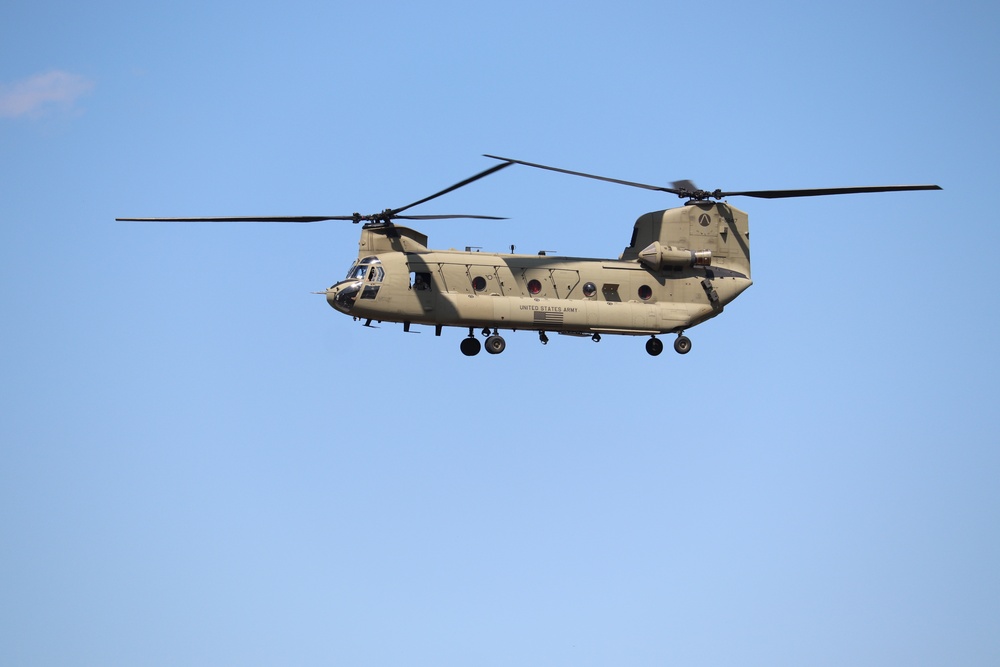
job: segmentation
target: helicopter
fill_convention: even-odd
[[[507,348],[500,330],[537,332],[541,344],[549,343],[548,333],[590,338],[598,343],[605,334],[646,337],[645,352],[655,357],[665,349],[661,336],[674,335],[674,351],[687,355],[693,344],[684,332],[722,313],[725,307],[752,285],[748,214],[722,200],[738,196],[766,199],[941,189],[938,185],[903,185],[779,190],[705,191],[688,181],[673,182],[667,187],[623,180],[487,154],[500,163],[435,193],[402,207],[364,215],[167,218],[116,218],[132,222],[256,222],[301,223],[341,220],[362,224],[358,254],[345,277],[322,292],[331,307],[371,327],[373,322],[399,322],[408,333],[413,325],[433,326],[438,337],[446,326],[468,329],[459,346],[465,356],[475,356],[483,349],[496,356]],[[535,255],[508,253],[430,249],[426,234],[394,222],[398,220],[474,219],[499,220],[504,218],[480,215],[412,215],[405,212],[515,164],[675,195],[685,201],[682,206],[642,214],[634,223],[629,243],[617,258],[589,258],[549,255],[544,250]]]

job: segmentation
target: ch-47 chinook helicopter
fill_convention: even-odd
[[[324,291],[329,305],[357,320],[401,323],[405,332],[414,324],[434,326],[439,337],[444,327],[460,327],[469,331],[459,347],[466,356],[476,356],[483,347],[475,333],[481,329],[487,353],[500,354],[507,347],[500,329],[537,331],[542,344],[548,343],[547,333],[589,337],[596,342],[610,334],[648,337],[644,348],[652,356],[660,355],[664,346],[658,335],[675,334],[674,351],[685,355],[693,344],[683,332],[716,316],[751,284],[748,214],[720,200],[727,197],[742,196],[770,199],[844,194],[941,189],[938,185],[907,185],[785,190],[705,191],[684,180],[667,187],[643,184],[489,155],[501,163],[407,206],[369,215],[181,218],[117,218],[121,221],[172,222],[309,222],[345,220],[363,224],[357,258],[345,278]],[[635,220],[630,243],[617,259],[585,258],[557,256],[498,253],[429,249],[427,236],[393,221],[456,218],[503,219],[478,215],[401,215],[405,211],[516,164],[673,194],[688,201],[681,207],[647,213]]]

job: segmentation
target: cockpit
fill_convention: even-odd
[[[376,299],[385,274],[384,270],[379,259],[373,255],[359,259],[352,265],[344,280],[332,286],[327,291],[327,298],[331,306],[344,313],[350,312],[358,299]]]
[[[351,267],[347,274],[345,280],[365,280],[372,282],[381,283],[384,276],[384,270],[379,259],[374,256],[369,256],[356,261]]]

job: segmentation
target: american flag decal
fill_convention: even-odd
[[[562,312],[550,311],[535,311],[533,315],[534,317],[534,323],[538,324],[555,325],[562,325],[564,320],[564,315]]]

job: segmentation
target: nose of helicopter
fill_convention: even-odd
[[[346,314],[350,312],[354,305],[361,289],[361,281],[343,281],[332,286],[326,290],[326,297],[329,305],[335,309]]]

